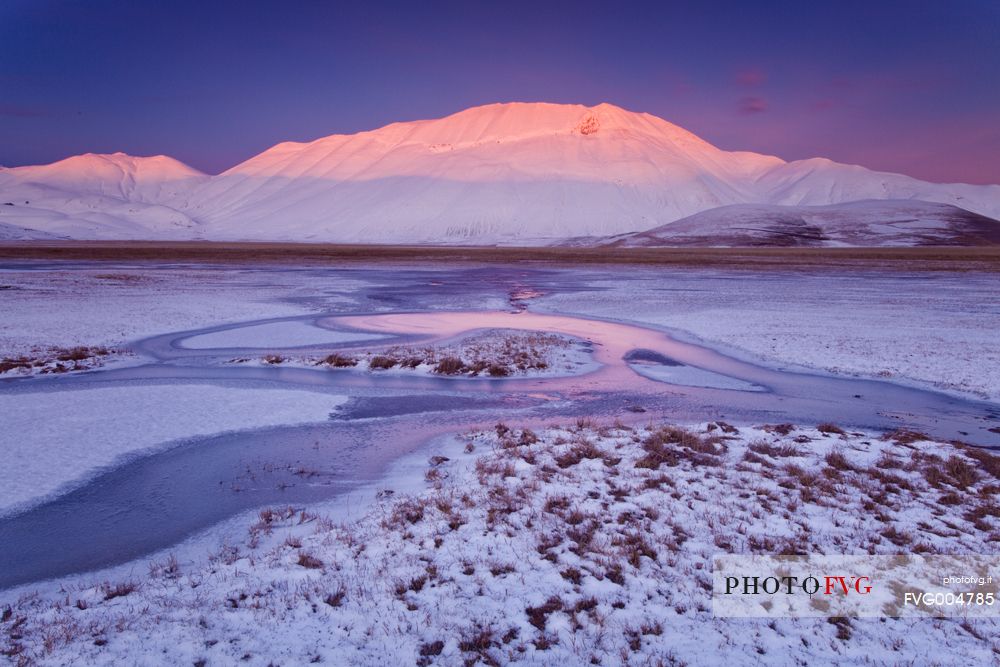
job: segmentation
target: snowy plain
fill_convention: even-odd
[[[844,375],[870,377],[995,401],[1000,400],[1000,352],[996,332],[1000,330],[1000,277],[995,274],[955,273],[859,272],[853,274],[778,272],[631,270],[627,278],[594,276],[576,291],[560,291],[541,297],[532,306],[539,310],[629,321],[665,327],[683,338],[703,342],[738,357]]]
[[[622,274],[585,269],[541,274],[535,288],[545,295],[528,301],[533,309],[626,320],[662,326],[740,354],[772,362],[839,373],[892,379],[979,397],[1000,398],[1000,354],[993,335],[1000,325],[1000,309],[994,296],[1000,292],[1000,279],[993,274],[859,272],[853,276],[829,273],[630,269]],[[9,266],[0,272],[0,356],[28,355],[46,346],[123,346],[127,341],[172,331],[232,324],[250,320],[302,315],[359,305],[358,291],[383,283],[379,269],[358,270],[336,275],[284,270],[259,271],[186,267],[67,268],[56,265],[32,270]],[[505,308],[507,295],[502,284],[484,286],[476,297],[442,297],[439,308]],[[432,268],[416,270],[427,282],[439,276]],[[394,302],[364,303],[385,310]]]
[[[402,471],[398,493],[378,493],[366,511],[346,517],[334,507],[272,507],[244,519],[244,539],[216,541],[208,557],[161,553],[147,568],[107,579],[77,578],[11,602],[18,635],[3,647],[40,664],[115,665],[139,655],[168,663],[403,664],[653,665],[740,664],[990,664],[1000,653],[998,619],[724,619],[711,616],[711,557],[718,552],[892,553],[924,548],[940,553],[989,553],[1000,536],[1000,514],[992,498],[1000,475],[1000,459],[911,437],[767,427],[735,429],[726,424],[628,426],[584,421],[536,432],[500,424],[490,431],[464,434],[425,451],[424,479],[415,486],[411,460]]]
[[[462,664],[465,660],[559,664],[727,663],[806,664],[832,658],[846,664],[984,664],[998,655],[996,622],[852,621],[847,628],[821,621],[738,622],[712,618],[699,579],[714,552],[790,544],[820,552],[905,550],[924,543],[943,551],[989,552],[996,545],[995,481],[981,471],[970,484],[926,471],[944,463],[914,456],[915,447],[870,433],[838,435],[798,426],[790,435],[745,424],[706,459],[677,446],[678,464],[659,476],[639,464],[653,424],[633,414],[638,426],[578,422],[525,437],[522,430],[464,435],[431,444],[366,491],[316,506],[278,508],[240,517],[159,554],[121,567],[0,592],[0,611],[11,608],[10,623],[0,628],[0,648],[42,664],[114,664],[150,655],[150,661],[263,664],[283,662]],[[312,270],[25,265],[0,271],[3,350],[27,351],[43,345],[117,345],[139,338],[267,318],[363,311],[501,309],[527,305],[530,310],[648,323],[744,357],[787,367],[878,377],[975,396],[1000,397],[995,331],[1000,320],[993,298],[1000,286],[995,275],[871,272],[845,276],[828,273],[540,267],[521,269],[359,266]],[[11,504],[55,491],[128,457],[199,435],[324,419],[340,398],[317,392],[184,384],[35,392],[50,380],[17,379],[38,385],[0,384],[0,400],[15,408],[18,460],[26,467],[10,472]],[[257,330],[242,345],[299,342],[300,327]],[[976,465],[960,447],[917,441],[921,453]],[[851,467],[816,479],[800,472],[830,468],[832,452],[845,455]],[[574,546],[574,535],[592,528],[591,553]],[[83,412],[94,438],[72,438]],[[688,427],[705,439],[723,428],[698,423]],[[876,534],[866,529],[872,502],[882,524]],[[54,445],[62,456],[30,460]],[[182,427],[168,415],[194,414]]]

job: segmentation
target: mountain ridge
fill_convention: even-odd
[[[477,106],[437,119],[394,123],[354,134],[335,134],[308,142],[282,142],[212,177],[164,155],[137,159],[124,154],[75,156],[50,165],[0,169],[0,204],[12,197],[17,214],[0,206],[0,222],[60,235],[112,237],[132,233],[128,238],[181,238],[408,243],[547,243],[575,237],[604,237],[649,230],[719,207],[740,204],[820,206],[872,199],[920,200],[951,205],[992,218],[1000,217],[1000,185],[935,184],[820,158],[788,162],[774,156],[742,151],[725,151],[667,120],[604,103],[594,106],[515,102]],[[72,222],[82,211],[90,225],[75,231]]]

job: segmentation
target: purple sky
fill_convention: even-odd
[[[1000,2],[989,0],[878,2],[782,2],[600,3],[578,2],[482,3],[190,2],[2,0],[0,14],[0,164],[11,166],[48,162],[80,152],[166,153],[208,172],[220,171],[276,143],[374,128],[394,121],[443,116],[470,106],[497,101],[609,102],[669,119],[725,149],[759,151],[791,159],[819,156],[936,181],[1000,183]]]

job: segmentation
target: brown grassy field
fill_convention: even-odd
[[[287,263],[321,265],[336,262],[408,262],[437,261],[483,263],[625,264],[746,269],[831,269],[874,268],[929,271],[1000,271],[1000,246],[968,247],[854,248],[612,248],[359,245],[239,242],[109,241],[32,241],[0,243],[0,260],[19,259],[119,261],[175,261],[221,263]]]

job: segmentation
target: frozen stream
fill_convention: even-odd
[[[149,362],[143,365],[63,376],[0,381],[0,394],[190,382],[240,387],[301,389],[350,397],[326,422],[193,439],[126,462],[57,497],[0,520],[0,588],[125,562],[159,550],[240,512],[269,504],[304,504],[329,499],[361,483],[377,479],[393,460],[420,447],[433,437],[501,421],[538,426],[582,416],[643,422],[661,418],[682,422],[723,419],[733,423],[832,423],[859,429],[886,430],[905,426],[944,440],[957,439],[985,446],[1000,446],[1000,435],[987,430],[1000,420],[997,406],[884,382],[783,371],[731,358],[707,347],[676,340],[663,331],[621,322],[537,312],[518,303],[514,310],[432,310],[426,291],[406,302],[408,284],[403,274],[388,306],[372,310],[253,320],[234,325],[168,333],[136,342],[132,347]],[[397,343],[429,345],[494,328],[560,333],[588,342],[597,370],[558,377],[439,377],[402,371],[387,372],[225,364],[234,357],[364,350]],[[531,273],[520,272],[519,281],[530,286]],[[471,290],[471,286],[456,282],[456,290]]]

